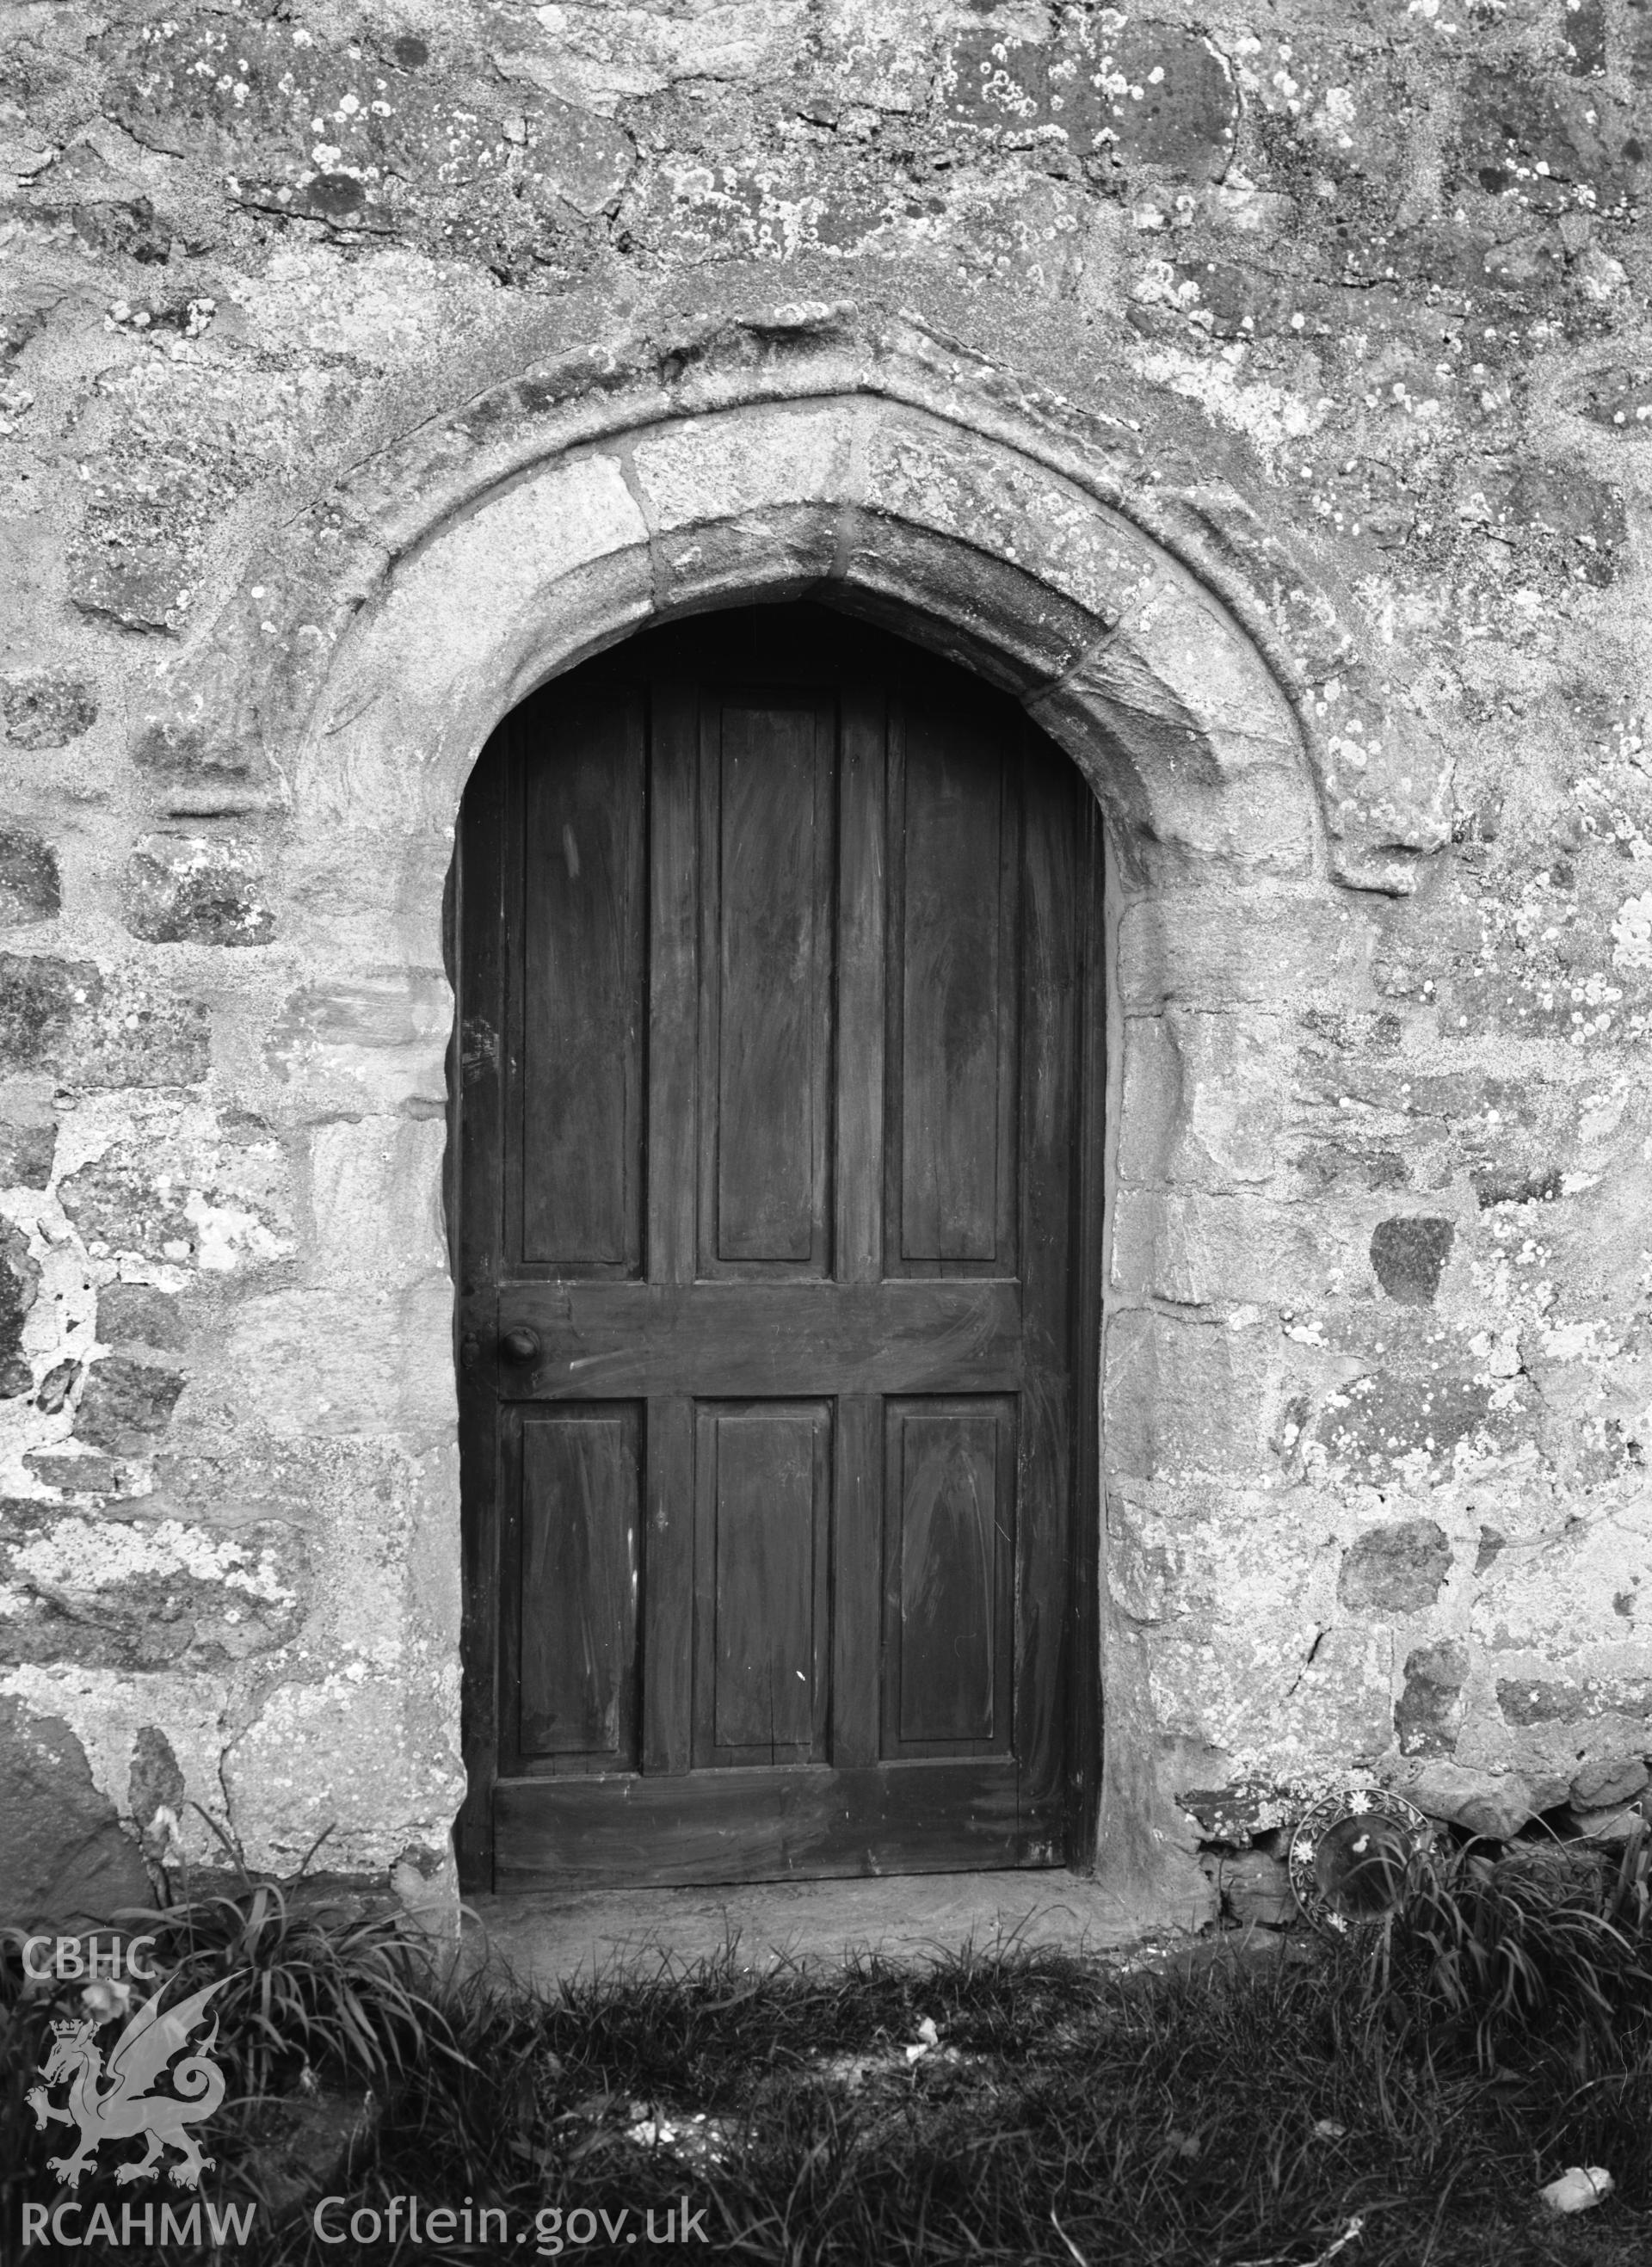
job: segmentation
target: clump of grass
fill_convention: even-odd
[[[237,2003],[255,2042],[244,2065],[249,2081],[288,2083],[295,2056],[326,2056],[385,2088],[379,2124],[346,2175],[331,2228],[400,2197],[506,2215],[435,2250],[406,2233],[338,2251],[301,2212],[278,2227],[267,2215],[249,2258],[266,2267],[325,2262],[648,2256],[624,2238],[686,2207],[701,2215],[709,2256],[796,2267],[1049,2262],[1074,2267],[1641,2267],[1652,2250],[1652,2043],[1648,2037],[1647,1853],[1643,1843],[1611,1858],[1445,1853],[1414,1868],[1401,1911],[1345,1947],[1289,1939],[1247,1956],[1220,1942],[1178,1959],[1091,1962],[1010,1944],[914,1969],[866,1958],[831,1970],[745,1969],[738,1950],[687,1970],[667,1961],[539,1995],[484,1970],[444,1983],[400,1968],[395,1939],[245,1893],[169,1941],[180,1963],[239,1961],[256,1982]],[[1576,2222],[1547,2219],[1535,2191],[1572,2162],[1611,2168],[1617,2193]],[[288,1972],[314,1928],[335,1941],[297,1985]]]
[[[1652,2036],[1652,1838],[1642,1827],[1617,1851],[1583,1844],[1516,1845],[1495,1858],[1469,1847],[1425,1853],[1413,1861],[1401,1904],[1392,1917],[1364,1931],[1356,1951],[1369,2001],[1389,2019],[1426,2027],[1434,2040],[1467,2042],[1482,2073],[1564,2042],[1581,2073],[1608,2068],[1647,2047]]]

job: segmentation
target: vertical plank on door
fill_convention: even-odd
[[[702,1092],[715,1098],[715,1122],[703,1129],[701,1263],[790,1263],[787,1273],[826,1272],[826,1200],[829,1149],[833,833],[833,715],[814,703],[708,695],[701,758],[701,847],[707,867],[701,954]]]
[[[824,1720],[826,1566],[830,1525],[831,1411],[829,1402],[701,1403],[696,1412],[697,1575],[696,1762],[702,1763],[807,1762],[816,1752],[818,1723]]]
[[[694,1404],[685,1395],[658,1395],[647,1403],[645,1437],[645,1530],[642,1577],[642,1761],[645,1772],[681,1773],[691,1768],[694,1684],[695,1456]]]
[[[521,850],[524,973],[520,1065],[513,1103],[520,1113],[521,1258],[524,1263],[637,1272],[642,1256],[641,1135],[646,911],[643,716],[640,693],[582,704],[554,734],[537,733],[525,751]]]
[[[841,725],[836,1044],[837,1150],[834,1178],[835,1277],[842,1282],[877,1282],[883,1273],[886,919],[886,745],[888,705],[875,684],[845,687]]]
[[[650,921],[647,1134],[647,1280],[653,1284],[691,1281],[695,1273],[695,1178],[692,1162],[698,1150],[698,921],[700,884],[698,835],[699,701],[694,686],[667,678],[652,686],[649,809]]]
[[[838,1770],[874,1764],[879,1754],[882,1636],[881,1618],[884,1504],[885,1500],[883,1399],[876,1395],[844,1395],[837,1400],[834,1435],[832,1623],[831,1760]]]
[[[907,1262],[993,1261],[1000,1257],[1002,1113],[1010,1065],[1002,1059],[1002,1031],[1009,1008],[1002,920],[1005,813],[1000,735],[958,708],[915,698],[905,703],[899,949],[902,985],[899,1178],[901,1258]]]
[[[637,1596],[641,1515],[641,1409],[635,1403],[554,1405],[525,1416],[520,1442],[519,1703],[518,1752],[525,1757],[599,1758],[611,1768],[633,1768],[636,1757]]]

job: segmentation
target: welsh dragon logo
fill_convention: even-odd
[[[209,2036],[170,2073],[176,2095],[148,2091],[203,2021],[206,2003],[228,1978],[222,1978],[162,2014],[159,2005],[164,1985],[132,2016],[110,2052],[106,2066],[95,2037],[99,2017],[55,2021],[53,2044],[40,2071],[46,2084],[32,2087],[26,2097],[42,2131],[50,2122],[79,2128],[79,2143],[70,2154],[48,2160],[59,2182],[75,2189],[102,2142],[145,2137],[147,2152],[118,2166],[114,2177],[121,2183],[156,2178],[165,2146],[179,2151],[183,2161],[169,2168],[169,2178],[178,2187],[197,2189],[202,2169],[212,2166],[188,2129],[215,2114],[225,2095],[225,2078],[210,2058],[218,2036],[216,2014]],[[54,2106],[48,2089],[65,2080],[69,2087],[68,2108]]]

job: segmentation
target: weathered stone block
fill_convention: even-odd
[[[1652,1718],[1652,1676],[1598,1677],[1587,1676],[1582,1678],[1498,1678],[1496,1689],[1499,1706],[1507,1723],[1529,1728],[1546,1723],[1581,1723],[1611,1714],[1641,1719]]]
[[[41,1450],[26,1451],[23,1461],[26,1469],[44,1486],[75,1497],[104,1497],[116,1493],[120,1481],[114,1465],[104,1456],[90,1453],[77,1455]]]
[[[1564,1796],[1566,1781],[1538,1775],[1478,1772],[1443,1759],[1428,1761],[1394,1781],[1398,1790],[1429,1816],[1461,1825],[1473,1834],[1503,1841],[1515,1836],[1533,1816],[1556,1805]]]
[[[69,590],[71,600],[83,613],[109,619],[127,630],[147,633],[176,631],[180,623],[189,585],[190,569],[184,554],[177,547],[154,545],[117,548],[81,547],[70,555]]]
[[[1433,1605],[1452,1563],[1451,1547],[1444,1530],[1432,1519],[1412,1519],[1379,1527],[1362,1535],[1345,1556],[1337,1587],[1340,1603],[1352,1609],[1411,1614]]]
[[[453,994],[441,970],[415,967],[361,972],[312,985],[289,996],[265,1043],[265,1059],[274,1076],[284,1086],[305,1096],[312,1108],[374,1113],[424,1105],[441,1111],[445,1104],[445,1053],[453,1023]],[[466,1045],[496,1045],[494,1035],[470,1034]]]
[[[1123,1190],[1116,1201],[1112,1265],[1113,1283],[1134,1292],[1192,1306],[1254,1302],[1300,1308],[1325,1291],[1327,1270],[1347,1264],[1350,1244],[1340,1223],[1323,1209],[1276,1205],[1257,1197],[1210,1195],[1186,1191],[1149,1192]]]
[[[1264,1406],[1271,1364],[1255,1333],[1177,1320],[1152,1312],[1126,1310],[1113,1314],[1107,1329],[1104,1356],[1109,1469],[1144,1478],[1200,1472],[1237,1475],[1255,1472],[1264,1463]]]
[[[1613,1758],[1603,1758],[1591,1762],[1573,1776],[1568,1791],[1574,1804],[1584,1808],[1598,1809],[1631,1801],[1647,1787],[1651,1778],[1645,1757],[1638,1754]]]
[[[33,1926],[106,1917],[122,1907],[151,1904],[152,1893],[138,1848],[120,1829],[114,1804],[95,1787],[85,1752],[66,1721],[36,1713],[13,1696],[0,1695],[0,1816],[5,1823],[0,1839],[0,1911],[12,1925]]]
[[[662,533],[803,503],[836,504],[848,490],[856,421],[851,409],[799,404],[757,413],[686,420],[639,440],[632,453],[636,476],[657,530]]]
[[[171,231],[158,217],[150,197],[143,195],[128,200],[112,200],[77,203],[70,209],[70,217],[77,236],[89,249],[113,257],[131,259],[143,265],[162,265],[169,260],[173,240]]]
[[[1240,1926],[1289,1927],[1300,1919],[1285,1861],[1264,1851],[1252,1850],[1202,1860],[1203,1868],[1218,1887],[1227,1917]]]
[[[209,1012],[204,1004],[165,987],[148,988],[126,972],[106,979],[94,963],[0,952],[0,1070],[55,1071],[68,1083],[90,1089],[195,1084],[206,1076],[210,1053]]]
[[[1406,1305],[1427,1305],[1433,1302],[1455,1237],[1455,1223],[1449,1218],[1403,1215],[1381,1222],[1371,1236],[1369,1252],[1372,1267],[1387,1296]]]
[[[1041,687],[1072,667],[1101,631],[1097,617],[1020,566],[972,546],[889,519],[855,520],[834,600],[921,642],[1018,693]],[[1060,744],[1071,745],[1061,715],[1046,714],[1035,704],[1033,713]]]
[[[291,1248],[284,1156],[265,1129],[252,1128],[250,1141],[225,1140],[224,1127],[206,1119],[180,1121],[160,1114],[136,1140],[116,1142],[58,1185],[63,1211],[97,1256],[122,1252],[176,1266],[193,1263],[209,1274],[231,1274],[261,1268],[285,1257]]]
[[[4,716],[5,737],[13,745],[29,751],[61,747],[86,733],[97,720],[99,707],[96,689],[90,680],[65,668],[47,668],[13,672],[0,681],[0,715]]]
[[[134,1744],[128,1782],[128,1807],[141,1826],[147,1828],[163,1805],[175,1815],[180,1811],[186,1796],[186,1779],[173,1748],[164,1731],[153,1725],[140,1726]]]
[[[1401,1752],[1409,1755],[1446,1755],[1453,1751],[1463,1713],[1462,1695],[1470,1671],[1467,1648],[1457,1640],[1449,1640],[1410,1652],[1404,1665],[1404,1691],[1395,1710],[1395,1729]]]
[[[953,115],[980,127],[1021,131],[1049,125],[1060,126],[1077,155],[1107,149],[1127,172],[1142,165],[1160,168],[1178,180],[1200,182],[1220,180],[1230,159],[1239,106],[1230,68],[1210,41],[1181,25],[1130,18],[1111,10],[1095,19],[1074,18],[1059,46],[1008,38],[997,28],[970,32],[954,40],[943,66],[941,85]]]
[[[149,836],[136,847],[128,862],[123,884],[124,919],[132,934],[149,943],[247,947],[268,943],[275,931],[275,914],[266,895],[261,857],[246,846],[230,840]]]
[[[755,512],[746,517],[664,533],[656,543],[661,615],[684,605],[699,609],[714,599],[734,605],[804,594],[814,598],[835,563],[839,516],[834,507],[804,506]]]
[[[99,1288],[97,1307],[97,1336],[104,1345],[115,1348],[135,1345],[168,1352],[177,1351],[183,1344],[184,1333],[180,1302],[175,1296],[145,1284],[117,1281]]]
[[[885,415],[869,424],[864,433],[861,500],[869,512],[972,545],[994,558],[1037,573],[1040,582],[1092,615],[1098,627],[1112,626],[1142,595],[1162,569],[1164,561],[1129,524],[1033,462],[988,447],[956,428],[922,418]]]
[[[1209,1008],[1251,1001],[1274,1009],[1328,994],[1345,997],[1360,985],[1369,966],[1376,934],[1365,920],[1318,895],[1301,896],[1277,885],[1253,889],[1186,889],[1137,898],[1125,906],[1120,918],[1119,945],[1120,987],[1127,1008],[1156,1010],[1168,1001]]]
[[[56,852],[36,831],[22,826],[0,826],[0,928],[28,926],[56,917],[61,910],[61,888]]]
[[[1624,205],[1639,192],[1646,155],[1634,112],[1597,84],[1546,76],[1529,62],[1486,60],[1473,64],[1458,98],[1461,125],[1450,166],[1453,180],[1498,193],[1515,188],[1532,209],[1553,211],[1575,207],[1578,189],[1592,192],[1592,207],[1604,211]]]
[[[144,1454],[165,1428],[185,1383],[182,1375],[112,1354],[93,1364],[76,1414],[76,1431],[80,1438],[117,1457]]]
[[[1473,1451],[1509,1437],[1524,1421],[1519,1408],[1492,1410],[1490,1384],[1474,1376],[1433,1371],[1420,1375],[1378,1371],[1356,1377],[1328,1396],[1315,1428],[1315,1436],[1333,1462],[1347,1464],[1351,1478],[1377,1484],[1414,1458],[1422,1476],[1439,1478],[1450,1471],[1460,1443]]]
[[[21,1353],[23,1328],[38,1295],[41,1270],[29,1250],[27,1238],[13,1222],[0,1214],[0,1398],[15,1398],[33,1386],[33,1371]]]
[[[441,1270],[447,1263],[441,1209],[443,1163],[448,1134],[444,1120],[381,1117],[319,1126],[312,1134],[309,1178],[308,1271],[313,1280],[338,1284],[357,1281],[387,1288]]]
[[[50,1089],[32,1079],[18,1079],[0,1089],[0,1188],[44,1188],[52,1178],[52,1158],[56,1151],[56,1118],[50,1101]]]

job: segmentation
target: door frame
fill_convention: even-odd
[[[1094,1873],[1102,1787],[1101,1533],[1103,1506],[1100,1368],[1108,1181],[1109,1016],[1108,940],[1104,904],[1105,819],[1090,781],[1068,753],[1045,733],[1050,753],[1076,774],[1078,967],[1076,1048],[1077,1170],[1073,1200],[1083,1237],[1071,1270],[1074,1416],[1061,1704],[1064,1739],[1063,1861],[1071,1871]],[[482,1282],[474,1263],[495,1246],[471,1215],[478,1192],[465,1167],[464,1108],[496,1112],[501,1105],[503,1033],[481,1045],[464,1031],[463,1010],[473,976],[490,983],[505,943],[503,922],[478,923],[468,960],[462,826],[457,826],[443,906],[443,950],[457,1006],[448,1059],[446,1215],[455,1301],[453,1341],[460,1411],[461,1735],[467,1789],[453,1830],[461,1893],[489,1893],[495,1886],[495,1807],[500,1715],[501,1476],[491,1368],[461,1333],[460,1308]],[[506,767],[479,759],[464,793],[501,794]],[[914,643],[914,654],[933,667],[936,657]]]

